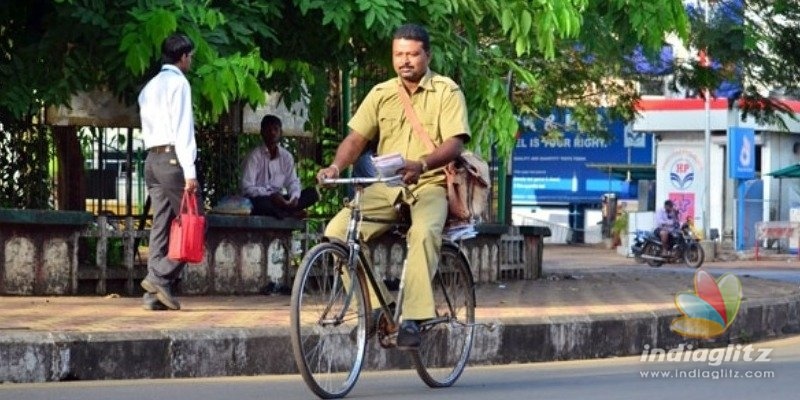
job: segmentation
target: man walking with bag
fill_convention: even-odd
[[[370,140],[378,139],[377,156],[399,153],[405,163],[398,172],[409,188],[393,187],[380,183],[365,188],[362,199],[362,211],[365,217],[387,220],[397,218],[395,204],[404,203],[410,208],[411,224],[407,237],[408,249],[403,278],[404,290],[402,309],[403,321],[398,334],[397,345],[399,349],[414,349],[420,345],[419,322],[435,317],[431,279],[437,267],[442,239],[442,233],[448,213],[443,167],[458,157],[470,135],[465,98],[458,85],[451,79],[429,70],[430,46],[428,32],[421,26],[410,24],[399,27],[394,34],[392,44],[392,63],[398,76],[373,87],[349,122],[350,133],[339,146],[332,164],[318,172],[318,180],[338,177],[343,169],[353,164]],[[344,240],[350,213],[350,208],[344,208],[330,221],[324,236]],[[412,118],[405,109],[401,95],[409,96],[413,111],[436,147],[431,149],[420,139],[412,126]],[[391,224],[364,222],[361,229],[366,241],[389,229]],[[369,288],[373,304],[378,304],[373,288]],[[376,321],[372,321],[368,332],[374,333]]]
[[[172,34],[162,43],[162,57],[163,65],[159,73],[147,83],[138,96],[144,144],[148,151],[145,163],[145,180],[152,205],[153,219],[149,242],[148,274],[141,283],[146,292],[144,296],[144,308],[149,310],[180,309],[180,305],[172,293],[172,287],[187,263],[172,260],[167,257],[170,225],[175,216],[179,213],[183,192],[188,191],[196,201],[199,190],[195,166],[197,149],[195,136],[190,85],[184,74],[191,69],[194,45],[186,35]]]

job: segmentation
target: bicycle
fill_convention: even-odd
[[[361,222],[391,223],[396,227],[408,228],[408,224],[370,219],[363,216],[360,203],[364,185],[379,182],[391,183],[400,181],[400,177],[378,178],[342,178],[325,180],[324,184],[353,184],[355,188],[354,198],[349,206],[352,210],[348,226],[346,243],[335,241],[322,242],[310,249],[303,259],[295,278],[291,299],[291,338],[295,362],[307,386],[318,396],[325,399],[344,397],[354,387],[364,363],[369,329],[373,329],[382,348],[394,348],[402,311],[402,284],[394,302],[384,297],[381,290],[375,290],[379,307],[373,312],[367,287],[368,282],[376,288],[384,283],[376,278],[358,240]],[[473,278],[468,260],[460,250],[457,242],[443,236],[440,261],[432,282],[436,307],[436,318],[420,323],[421,343],[419,349],[408,351],[418,375],[430,388],[450,387],[461,375],[468,360],[474,336],[475,299]],[[373,313],[377,314],[377,323],[372,321]]]

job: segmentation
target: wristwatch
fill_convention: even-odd
[[[421,173],[424,173],[428,171],[428,165],[425,159],[423,158],[419,160],[422,166]]]

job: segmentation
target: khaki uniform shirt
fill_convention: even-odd
[[[412,125],[405,115],[403,103],[398,94],[398,88],[401,84],[400,78],[396,77],[382,83],[375,85],[367,95],[348,124],[349,128],[370,141],[378,137],[377,155],[398,153],[405,159],[416,161],[431,153],[427,146],[413,130]],[[467,141],[470,134],[465,98],[458,85],[451,79],[428,70],[419,85],[416,92],[411,94],[411,102],[419,120],[429,136],[437,147],[449,138],[461,135],[467,135]],[[417,185],[433,183],[444,184],[444,174],[442,168],[424,173]]]

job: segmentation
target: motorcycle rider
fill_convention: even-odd
[[[660,238],[662,245],[662,255],[665,256],[669,254],[670,244],[670,235],[679,228],[679,213],[671,200],[665,200],[663,208],[656,211],[656,218],[655,222],[656,228],[655,232]]]

